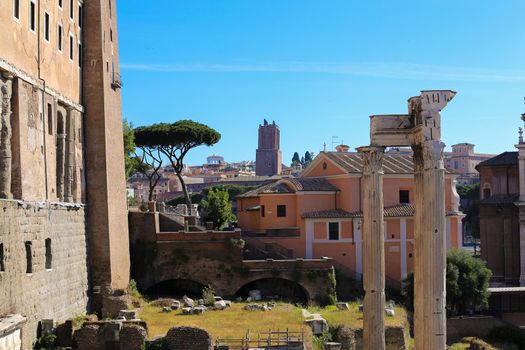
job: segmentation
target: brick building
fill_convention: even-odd
[[[280,148],[280,131],[278,126],[274,122],[270,125],[265,119],[263,125],[259,125],[258,138],[258,148],[256,152],[256,175],[261,176],[267,176],[280,175],[282,172],[282,154]]]
[[[0,315],[19,314],[20,325],[6,332],[0,328],[0,344],[6,336],[11,344],[20,343],[23,349],[29,348],[37,335],[37,325],[41,319],[50,319],[59,322],[86,312],[89,304],[96,312],[113,290],[126,289],[129,282],[129,257],[123,151],[117,32],[115,0],[103,1],[98,0],[76,1],[11,0],[0,2],[0,240]]]

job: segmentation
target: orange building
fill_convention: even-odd
[[[299,178],[284,178],[246,193],[238,197],[238,222],[247,240],[253,239],[267,244],[285,247],[294,258],[311,258],[332,257],[337,268],[360,279],[362,275],[362,233],[361,229],[363,197],[362,184],[362,160],[359,154],[351,152],[321,152]],[[386,278],[391,285],[399,287],[401,282],[413,268],[414,230],[414,212],[415,188],[412,156],[400,154],[384,154],[385,252]],[[446,183],[447,239],[447,247],[462,247],[462,214],[459,210],[459,198],[455,189],[457,174],[447,169],[445,179]]]

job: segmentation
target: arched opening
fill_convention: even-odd
[[[199,299],[202,295],[202,291],[205,286],[201,283],[192,280],[184,279],[173,279],[158,283],[150,287],[144,291],[144,296],[151,298],[167,297],[172,298],[181,298],[186,295],[191,298],[195,298]]]
[[[306,303],[309,299],[307,291],[298,283],[290,280],[279,278],[265,278],[256,280],[246,284],[235,293],[235,297],[241,297],[245,299],[249,296],[251,290],[259,290],[263,299],[278,299],[293,302]]]

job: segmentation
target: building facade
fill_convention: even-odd
[[[362,163],[361,155],[350,152],[321,152],[308,168],[304,170],[298,178],[285,178],[265,185],[238,197],[238,222],[248,242],[252,239],[285,248],[296,258],[312,258],[329,257],[333,258],[338,268],[360,279],[363,272],[362,265],[363,255],[361,222],[363,214]],[[414,210],[415,190],[412,155],[386,154],[384,158],[384,172],[385,256],[386,276],[391,285],[400,288],[400,283],[413,268],[414,230]],[[462,246],[462,214],[459,210],[459,197],[455,190],[455,182],[457,175],[449,171],[446,175],[446,180],[447,244],[449,248]]]
[[[259,125],[258,138],[258,148],[256,152],[256,176],[267,176],[280,175],[282,172],[282,154],[280,148],[280,131],[278,126],[274,122],[270,125],[265,119],[263,125]]]
[[[452,145],[452,152],[445,152],[445,166],[452,169],[460,175],[457,180],[459,184],[466,185],[474,184],[479,182],[479,174],[476,169],[476,166],[480,163],[489,159],[495,156],[494,154],[486,154],[476,153],[474,149],[476,145],[468,143],[461,143]]]
[[[123,152],[122,127],[115,0],[106,1],[40,0],[13,0],[0,2],[0,98],[1,102],[0,139],[0,315],[19,314],[26,320],[20,331],[22,349],[28,349],[37,335],[37,325],[41,319],[50,319],[59,322],[86,312],[89,306],[101,305],[103,296],[115,289],[126,289],[129,282],[129,256]]]

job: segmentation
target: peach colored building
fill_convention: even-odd
[[[285,178],[258,188],[238,197],[238,222],[247,240],[254,239],[287,248],[295,258],[311,258],[330,257],[334,259],[337,268],[360,279],[362,275],[362,233],[361,229],[363,196],[362,191],[362,163],[360,154],[350,152],[321,152],[299,178]],[[386,154],[384,160],[385,248],[386,276],[391,285],[398,286],[413,268],[414,222],[414,194],[415,189],[412,156],[397,154]],[[459,197],[455,190],[457,174],[447,170],[446,176],[447,244],[449,248],[462,246],[462,214],[459,210]]]

